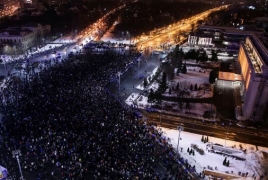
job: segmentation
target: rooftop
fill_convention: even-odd
[[[242,79],[241,75],[230,72],[225,72],[219,71],[219,75],[218,78],[219,80],[234,81],[242,81]]]
[[[253,43],[255,47],[257,47],[259,55],[260,55],[266,65],[268,65],[268,46],[267,41],[268,37],[266,36],[262,33],[252,33],[252,36],[251,34],[250,38]]]
[[[197,28],[201,29],[205,29],[218,30],[226,34],[230,34],[245,35],[249,35],[253,32],[249,31],[246,31],[242,30],[232,27],[217,26],[213,26],[205,25],[204,26],[200,26]]]

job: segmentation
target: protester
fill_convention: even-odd
[[[22,81],[17,78],[13,78],[12,87],[3,92],[2,97],[3,116],[0,133],[3,139],[1,147],[1,152],[2,165],[8,169],[10,174],[16,174],[15,180],[19,177],[16,159],[12,158],[12,150],[21,149],[20,161],[24,175],[29,180],[43,180],[48,179],[75,180],[92,179],[115,180],[126,179],[149,180],[188,179],[188,171],[183,168],[184,160],[175,154],[172,147],[155,125],[135,119],[131,109],[122,104],[105,89],[105,85],[119,72],[123,72],[127,65],[139,57],[140,53],[117,53],[108,51],[101,54],[94,54],[78,55],[55,65],[49,68],[45,67],[39,74],[33,71],[29,81]]]

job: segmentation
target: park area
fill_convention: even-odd
[[[224,179],[232,178],[235,179],[245,179],[249,180],[258,179],[267,172],[268,166],[268,149],[263,147],[256,147],[255,145],[242,143],[234,141],[216,138],[214,137],[204,137],[203,139],[208,138],[208,141],[202,142],[202,135],[195,134],[182,131],[181,130],[180,135],[179,147],[178,149],[180,154],[193,166],[195,166],[196,171],[200,172],[204,171],[207,175],[205,179],[209,179],[209,176],[213,174]],[[177,130],[165,128],[159,128],[159,130],[163,132],[163,136],[169,139],[174,149],[176,150],[178,143],[179,131]],[[212,152],[210,147],[212,143],[221,149],[220,150]]]
[[[173,80],[168,81],[168,87],[169,87],[163,95],[164,96],[170,96],[177,97],[179,92],[182,96],[184,98],[208,98],[213,96],[213,85],[209,84],[209,75],[211,70],[209,69],[202,68],[192,65],[188,66],[187,67],[187,73],[185,74],[181,73],[174,76]],[[152,89],[152,90],[156,91],[159,85],[158,81],[154,81],[150,83],[149,84],[147,88],[148,90]],[[152,73],[151,75],[147,77],[148,81],[153,78],[151,77],[157,72],[158,66]],[[135,88],[137,89],[142,90],[146,89],[144,87],[144,83],[142,83]],[[177,70],[176,68],[175,71]]]
[[[132,93],[126,100],[127,105],[135,105],[139,108],[145,109],[149,107],[155,107],[156,109],[168,111],[172,113],[194,116],[199,118],[203,118],[205,112],[209,111],[212,118],[216,117],[216,108],[213,104],[209,103],[179,103],[178,98],[199,99],[211,98],[213,95],[214,86],[208,83],[209,76],[211,69],[207,69],[192,65],[187,65],[187,73],[176,74],[173,79],[168,81],[167,84],[168,88],[166,90],[162,95],[162,97],[167,97],[173,101],[162,100],[161,103],[157,102],[152,103],[148,101],[148,96],[142,95],[138,93]],[[144,89],[144,82],[143,82],[135,88],[143,91],[147,89],[147,91],[154,90],[152,91],[156,92],[159,86],[159,78],[154,80],[153,80],[159,70],[159,67],[156,67],[148,77],[146,77],[148,82],[148,86]]]

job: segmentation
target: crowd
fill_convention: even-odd
[[[28,180],[44,180],[48,179],[75,180],[93,179],[106,180],[134,179],[139,180],[155,180],[188,179],[189,171],[194,170],[182,158],[177,156],[168,141],[156,127],[148,122],[136,119],[133,115],[132,110],[124,106],[105,89],[105,85],[118,72],[122,72],[129,63],[138,57],[139,53],[128,53],[122,54],[108,51],[101,54],[94,54],[78,55],[68,59],[49,68],[44,68],[40,73],[33,73],[30,82],[21,82],[19,78],[15,78],[13,87],[4,92],[1,97],[3,118],[0,126],[1,140],[1,165],[7,168],[10,174],[14,175],[16,180],[20,178],[16,159],[12,158],[12,150],[21,149],[21,155],[20,160],[24,177]]]

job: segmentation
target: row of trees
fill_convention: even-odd
[[[208,56],[206,52],[203,48],[197,50],[193,49],[189,50],[185,55],[184,59],[196,59],[197,62],[204,62],[209,60]],[[214,50],[211,51],[211,56],[212,56],[210,60],[214,62],[218,61],[218,55],[217,57],[218,52]]]
[[[148,96],[148,103],[160,103],[161,101],[162,94],[166,91],[168,87],[167,82],[167,75],[164,71],[162,74],[162,78],[156,91],[155,91],[152,89],[151,88]]]

